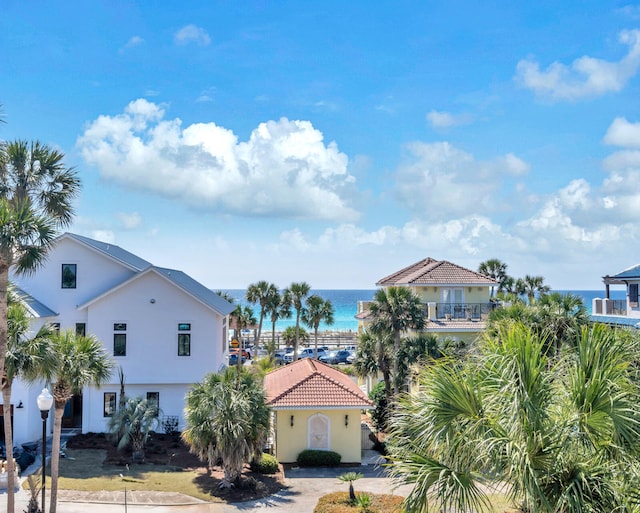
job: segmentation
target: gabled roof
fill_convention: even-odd
[[[265,384],[267,403],[275,409],[307,409],[312,408],[341,409],[352,408],[369,409],[374,405],[357,385],[345,374],[323,363],[311,358],[304,358],[270,372],[265,376]]]
[[[181,271],[153,266],[149,266],[148,268],[132,277],[128,278],[119,284],[78,306],[79,310],[85,308],[105,297],[124,287],[150,273],[158,274],[206,306],[225,316],[232,312],[236,307],[224,299],[220,296]]]
[[[110,258],[119,262],[136,271],[141,271],[153,265],[145,260],[123,249],[116,245],[99,241],[72,233],[66,232],[59,238],[70,238],[83,244],[101,253]]]
[[[402,269],[380,280],[375,284],[378,286],[398,286],[402,285],[407,286],[459,285],[472,286],[492,286],[497,285],[497,281],[486,276],[453,263],[444,260],[440,261],[430,258],[426,258]]]
[[[188,293],[219,312],[223,315],[227,315],[235,309],[235,306],[210,289],[209,289],[182,271],[158,267],[153,268]]]
[[[631,267],[611,277],[612,278],[621,280],[640,279],[640,264]]]
[[[37,318],[48,317],[54,317],[58,315],[58,314],[45,305],[23,290],[16,286],[13,286],[16,292],[29,311],[32,316]]]

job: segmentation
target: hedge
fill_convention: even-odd
[[[341,460],[341,455],[333,451],[315,450],[310,449],[301,451],[297,457],[297,463],[301,466],[336,466],[340,464]]]

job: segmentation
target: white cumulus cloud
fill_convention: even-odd
[[[320,219],[343,222],[358,219],[358,213],[349,205],[355,191],[355,178],[348,172],[348,157],[339,151],[335,141],[325,144],[323,134],[308,121],[282,119],[262,123],[253,130],[248,140],[241,143],[233,132],[212,122],[194,124],[184,127],[180,119],[165,119],[164,107],[140,98],[130,103],[120,115],[100,116],[89,124],[77,142],[84,159],[97,168],[103,178],[128,186],[178,200],[195,208],[236,215]]]
[[[410,156],[407,162],[399,167],[396,177],[396,189],[399,202],[417,216],[443,219],[467,215],[470,211],[491,212],[502,209],[499,195],[505,178],[518,176],[528,172],[530,166],[512,153],[488,161],[478,161],[470,154],[446,142],[428,143],[416,142],[407,146]]]
[[[195,25],[191,24],[179,29],[174,35],[174,42],[179,45],[186,45],[190,43],[195,43],[201,46],[208,46],[211,42],[211,38],[205,30]]]
[[[431,110],[426,117],[428,122],[436,129],[442,129],[451,128],[457,126],[470,124],[473,120],[473,117],[467,114],[460,114],[456,115],[448,112]]]
[[[522,60],[517,64],[515,80],[524,87],[532,90],[538,95],[556,100],[578,100],[584,98],[596,97],[607,93],[620,91],[637,72],[640,65],[640,30],[625,30],[620,33],[619,41],[629,47],[627,55],[617,62],[612,62],[587,56],[583,56],[573,61],[570,66],[557,62],[552,63],[545,70],[541,70],[539,62],[529,59]]]
[[[624,118],[618,118],[615,119],[609,127],[604,137],[605,144],[623,147],[632,148],[640,147],[640,123],[631,123]]]

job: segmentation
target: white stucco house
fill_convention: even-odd
[[[36,331],[43,323],[52,323],[62,330],[71,329],[80,333],[93,334],[102,342],[115,363],[116,369],[110,381],[99,388],[88,387],[67,403],[62,428],[75,428],[85,432],[104,432],[120,398],[120,385],[117,368],[122,367],[125,378],[125,392],[128,397],[141,396],[157,402],[162,416],[174,416],[179,418],[179,430],[183,427],[184,397],[191,385],[200,380],[206,373],[219,371],[226,365],[228,317],[234,306],[206,287],[180,271],[156,266],[118,246],[67,232],[57,239],[43,266],[30,276],[13,276],[12,280],[25,294],[34,319],[33,327]],[[36,399],[43,385],[17,382],[13,386],[12,407],[15,445],[41,437],[42,425]]]

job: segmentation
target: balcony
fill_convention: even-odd
[[[436,319],[441,320],[474,320],[478,321],[487,319],[489,313],[498,306],[494,303],[436,303]]]
[[[627,299],[607,299],[595,298],[592,303],[592,315],[617,316],[627,316]]]

